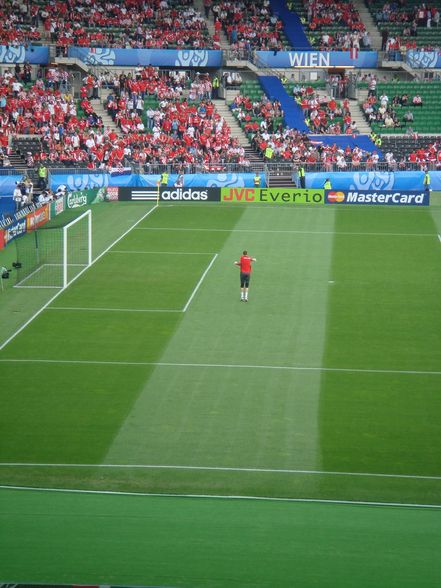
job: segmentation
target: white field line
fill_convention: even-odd
[[[159,206],[155,205],[135,223],[119,237],[114,241],[100,254],[93,260],[90,266],[87,266],[83,269],[71,280],[67,286],[68,287],[74,282],[90,267],[96,262],[129,233]],[[66,289],[62,288],[52,297],[35,313],[20,327],[0,345],[0,351],[4,349],[7,345],[35,319]]]
[[[179,228],[175,227],[139,227],[135,230],[162,231],[177,231],[200,232],[224,232],[233,233],[237,232],[242,233],[259,233],[282,234],[293,234],[316,235],[337,235],[360,236],[379,236],[402,237],[429,237],[433,238],[434,234],[425,233],[421,234],[417,233],[397,233],[375,232],[346,232],[324,231],[287,230],[244,229],[231,229],[209,228],[189,228],[183,227]]]
[[[1,462],[0,467],[25,468],[80,468],[135,469],[153,469],[176,470],[199,471],[211,471],[245,473],[258,473],[308,475],[331,476],[358,477],[369,477],[399,479],[432,480],[437,481],[441,481],[441,476],[430,476],[424,475],[402,474],[371,473],[367,472],[348,472],[293,469],[267,468],[233,467],[211,466],[196,466],[153,464],[98,464],[54,463],[41,463]]]
[[[186,252],[164,251],[143,251],[135,250],[137,251],[125,250],[113,250],[108,253],[136,254],[147,254],[170,255],[209,255],[211,256],[215,254],[212,252]]]
[[[46,311],[58,310],[65,311],[85,311],[114,312],[127,312],[150,313],[182,313],[182,310],[176,309],[144,309],[122,308],[83,307],[63,307],[53,306],[46,308]]]
[[[62,288],[62,286],[39,286],[21,285],[16,285],[12,287],[23,289],[56,289],[58,290]]]
[[[349,373],[366,373],[408,375],[428,375],[441,376],[441,371],[407,370],[383,369],[353,368],[339,368],[312,366],[285,366],[246,364],[224,364],[202,363],[164,362],[122,361],[90,360],[75,360],[53,359],[29,358],[0,358],[0,363],[26,363],[59,364],[87,365],[132,366],[144,366],[196,368],[231,369],[244,369],[248,370],[252,369],[294,371],[326,372]]]
[[[124,496],[169,498],[196,499],[231,500],[265,501],[270,502],[305,503],[348,505],[390,507],[432,509],[441,509],[441,505],[410,503],[380,502],[358,501],[323,499],[299,498],[267,497],[263,496],[231,495],[178,494],[162,493],[127,492],[121,491],[68,489],[62,488],[29,487],[21,486],[0,485],[0,489],[7,490],[16,490],[40,492],[51,492],[77,494]]]
[[[64,266],[61,264],[46,263],[48,264],[43,264],[24,278],[13,287],[16,288],[46,288],[55,289],[62,288],[62,286],[49,286],[33,285],[34,286],[21,285],[41,270],[46,267],[62,267]],[[67,264],[71,267],[86,267],[85,264]]]
[[[38,267],[32,272],[27,276],[18,282],[14,287],[16,288],[20,287],[20,285],[29,279],[41,270],[45,265],[44,263],[43,265],[42,265]]]
[[[436,235],[438,236],[438,239],[441,243],[441,235],[440,234]]]
[[[218,256],[217,252],[213,257],[211,261],[205,271],[196,285],[188,300],[183,309],[183,312],[186,312],[193,299],[206,276],[210,269],[214,263]]]

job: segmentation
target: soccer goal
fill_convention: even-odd
[[[17,262],[17,279],[15,287],[24,288],[64,288],[80,273],[92,263],[92,220],[91,209],[67,223],[55,226],[42,227],[16,240]]]

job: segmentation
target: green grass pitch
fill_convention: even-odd
[[[0,293],[1,345],[32,315],[39,314],[0,351],[0,501],[0,519],[8,533],[0,534],[0,549],[9,556],[0,565],[0,581],[103,583],[188,587],[271,586],[335,586],[436,586],[441,573],[437,550],[441,540],[440,509],[389,505],[441,506],[441,208],[228,206],[224,205],[162,205],[111,203],[93,207],[95,257],[128,231],[73,284],[43,308],[55,291],[6,288]],[[240,302],[238,269],[232,264],[245,248],[256,258],[248,304]],[[55,546],[64,544],[72,555],[53,566],[38,565]],[[100,565],[74,563],[92,548],[84,534],[100,545]],[[118,525],[134,538],[122,551],[116,538],[101,546],[100,537],[118,537]],[[128,493],[115,495],[13,490],[5,487]],[[205,496],[201,498],[132,497],[129,493]],[[301,500],[297,502],[215,499],[208,496]],[[9,265],[14,256],[12,245],[1,252],[0,264]],[[35,553],[28,548],[42,533],[48,538]],[[149,566],[137,564],[142,547],[150,554]],[[351,503],[386,503],[376,507]],[[375,560],[377,577],[368,570]],[[30,536],[27,548],[19,538]],[[68,540],[61,532],[70,525]]]

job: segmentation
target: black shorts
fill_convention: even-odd
[[[248,288],[249,287],[250,277],[250,273],[246,273],[242,272],[240,274],[240,284],[242,288],[244,287]]]

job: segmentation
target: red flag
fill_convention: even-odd
[[[350,49],[350,57],[353,61],[354,60],[358,59],[359,49],[354,47]]]

